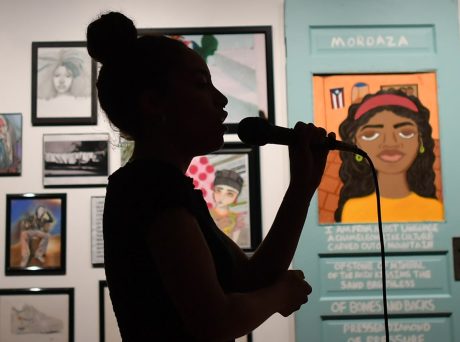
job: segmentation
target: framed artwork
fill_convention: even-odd
[[[89,187],[106,186],[108,180],[109,170],[109,133],[93,133],[91,134],[45,134],[43,137],[43,183],[44,187]]]
[[[0,113],[0,176],[16,176],[21,174],[22,164],[22,114],[18,113]]]
[[[91,199],[91,261],[93,267],[104,267],[104,252],[103,229],[103,220],[102,222],[104,206],[105,198],[104,196],[92,196]]]
[[[108,288],[107,283],[104,279],[99,282],[99,300],[100,334],[100,342],[120,342],[122,341],[115,315],[112,306]]]
[[[226,110],[229,114],[226,120],[228,128],[228,133],[237,133],[237,123],[247,116],[263,117],[274,123],[273,65],[272,56],[272,31],[270,26],[249,26],[247,27],[216,27],[194,28],[173,28],[141,29],[137,31],[142,35],[155,34],[163,34],[179,40],[202,56],[209,68],[213,83],[228,99]]]
[[[101,280],[99,283],[99,306],[100,328],[100,342],[121,342],[122,340],[119,331],[115,315],[112,306],[107,285],[107,281]],[[237,338],[235,342],[252,342],[252,332],[247,335],[239,338]]]
[[[323,127],[329,132],[336,132],[338,140],[354,144],[366,152],[373,162],[379,177],[381,196],[382,219],[384,223],[414,222],[445,222],[443,195],[440,130],[436,73],[430,72],[414,73],[313,75],[315,124]],[[353,153],[330,151],[325,171],[318,190],[319,224],[360,224],[377,222],[375,187],[369,165]]]
[[[74,342],[74,288],[31,288],[29,289],[0,289],[0,341],[17,342],[27,341],[44,342]]]
[[[87,53],[86,42],[32,42],[32,125],[36,126],[57,125],[97,125],[97,108],[95,84],[96,78],[96,64]]]
[[[6,199],[7,205],[6,222],[5,275],[36,275],[51,274],[58,275],[65,274],[66,262],[66,194],[7,194]]]
[[[203,156],[194,157],[185,175],[193,178],[195,187],[201,191],[216,225],[245,251],[249,253],[254,251],[260,243],[262,234],[261,222],[259,152],[258,147],[235,143],[226,143],[220,151]]]

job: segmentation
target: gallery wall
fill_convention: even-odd
[[[105,279],[103,268],[94,268],[91,263],[91,197],[104,196],[105,187],[97,187],[44,189],[42,171],[43,159],[42,142],[44,134],[110,133],[109,158],[111,173],[120,166],[120,152],[117,146],[118,135],[112,131],[103,114],[98,112],[98,125],[68,126],[33,126],[31,122],[32,42],[41,41],[85,41],[85,28],[98,14],[107,10],[120,10],[133,19],[138,28],[229,26],[244,26],[267,25],[272,27],[273,39],[274,106],[277,124],[285,125],[287,121],[285,73],[285,57],[283,19],[283,0],[236,0],[232,1],[214,0],[150,0],[112,1],[108,0],[86,1],[31,0],[17,1],[2,0],[0,6],[0,113],[21,113],[23,120],[22,137],[23,151],[21,176],[0,177],[0,268],[0,289],[37,288],[75,288],[75,302],[74,321],[76,342],[99,341],[99,281]],[[64,275],[5,275],[6,213],[6,194],[25,194],[67,193],[67,215],[66,270]],[[280,147],[269,146],[261,149],[261,196],[263,233],[267,233],[288,182],[287,149]],[[275,315],[254,332],[254,341],[294,341],[293,320]],[[234,141],[235,136],[229,136],[225,140]]]

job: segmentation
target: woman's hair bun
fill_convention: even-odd
[[[87,31],[87,46],[88,52],[92,58],[103,64],[109,63],[112,61],[118,60],[122,57],[131,54],[137,38],[137,31],[131,19],[118,12],[110,12],[102,15],[88,26]]]

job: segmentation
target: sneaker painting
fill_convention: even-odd
[[[11,307],[11,333],[16,335],[29,334],[49,334],[62,332],[63,328],[63,322],[62,320],[48,315],[38,310],[32,305],[25,304],[22,308],[18,309],[15,307]]]

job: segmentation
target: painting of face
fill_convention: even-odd
[[[216,206],[216,207],[220,208],[225,207],[235,202],[239,192],[234,188],[230,186],[221,184],[222,185],[215,185],[214,188],[214,198]]]
[[[64,94],[68,92],[72,84],[73,80],[73,75],[71,71],[63,65],[59,65],[56,69],[53,76],[53,84],[55,88],[58,95],[60,94]]]
[[[357,146],[366,151],[374,163],[378,172],[389,174],[396,174],[406,172],[412,164],[417,156],[420,142],[418,127],[414,120],[400,116],[388,110],[385,110],[375,115],[364,125],[357,130],[355,138]]]

